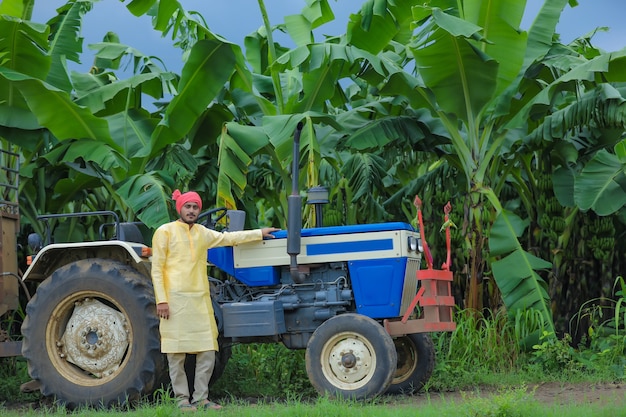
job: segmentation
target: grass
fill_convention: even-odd
[[[0,359],[0,407],[4,401],[8,401],[16,403],[36,401],[40,398],[40,394],[25,394],[19,391],[22,383],[30,381],[27,371],[26,360],[22,357],[4,357]],[[2,415],[1,410],[0,408],[0,415]]]
[[[598,417],[619,415],[623,410],[623,403],[612,403],[547,405],[534,399],[532,393],[523,387],[505,389],[489,396],[479,396],[468,394],[458,401],[432,396],[417,403],[410,397],[384,397],[368,402],[359,402],[332,400],[324,397],[311,401],[294,400],[258,402],[254,403],[233,399],[223,402],[224,407],[218,414],[223,417],[287,417],[296,416],[319,417],[359,417],[366,416],[389,417],[414,417],[417,413],[421,417],[552,417],[561,417],[565,415],[573,417],[593,416]],[[48,416],[62,416],[66,415],[102,417],[109,416],[144,417],[159,417],[187,415],[176,408],[172,400],[168,399],[152,404],[143,404],[133,410],[103,410],[81,409],[70,412],[62,408],[53,409],[25,410],[0,410],[0,415],[9,417]]]
[[[535,393],[526,387],[548,382],[561,382],[568,384],[578,382],[622,382],[626,363],[615,358],[625,358],[623,326],[605,333],[599,325],[586,346],[573,347],[567,336],[559,339],[547,334],[536,338],[531,349],[523,349],[518,342],[532,333],[538,335],[535,318],[520,316],[513,322],[500,312],[486,317],[460,311],[456,316],[457,330],[452,333],[432,334],[438,356],[435,371],[419,398],[411,396],[387,396],[364,402],[335,401],[317,395],[308,380],[304,364],[304,351],[292,351],[279,344],[236,345],[224,375],[212,389],[210,396],[225,405],[219,416],[253,416],[257,417],[304,416],[310,417],[393,416],[445,416],[465,417],[608,416],[621,415],[625,397],[619,404],[597,402],[593,404],[548,404],[535,398]],[[10,409],[9,402],[39,404],[40,396],[19,394],[19,385],[29,380],[24,359],[0,357],[0,416],[60,416],[69,414],[79,416],[176,416],[181,414],[167,391],[157,393],[156,400],[143,402],[133,409],[107,410],[82,409],[70,411],[61,407]],[[461,390],[470,392],[459,397]]]

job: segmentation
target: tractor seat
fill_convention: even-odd
[[[118,240],[136,243],[145,244],[143,236],[139,228],[135,223],[124,222],[119,224],[119,233]]]

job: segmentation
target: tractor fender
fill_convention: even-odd
[[[116,240],[104,241],[50,244],[41,249],[34,258],[22,278],[23,281],[43,281],[59,268],[69,263],[88,258],[97,258],[117,261],[130,266],[146,276],[150,277],[150,248],[142,244]]]

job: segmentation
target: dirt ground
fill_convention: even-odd
[[[548,405],[562,405],[574,403],[585,404],[599,403],[606,404],[618,402],[626,405],[626,384],[600,383],[573,383],[551,382],[552,383],[530,384],[526,385],[526,392],[531,395],[535,400]],[[499,394],[493,389],[478,389],[472,390],[435,393],[419,393],[406,402],[434,402],[441,401],[458,404],[469,398],[478,397],[486,397]]]

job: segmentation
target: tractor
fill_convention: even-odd
[[[288,197],[287,229],[276,232],[274,239],[208,250],[207,265],[220,271],[221,279],[210,278],[220,344],[212,383],[223,373],[234,343],[281,343],[290,349],[305,349],[306,371],[313,386],[320,394],[360,400],[388,393],[410,393],[422,388],[433,372],[436,353],[429,332],[454,330],[450,270],[421,269],[423,242],[419,232],[409,224],[401,222],[324,227],[302,228],[302,199],[297,190],[297,163],[292,165],[292,193]],[[10,193],[15,199],[0,201],[5,210],[0,211],[2,232],[0,290],[0,314],[17,309],[20,289],[36,288],[28,298],[20,337],[14,338],[7,329],[0,332],[0,356],[24,356],[32,380],[28,385],[70,407],[82,405],[106,407],[135,401],[156,391],[168,382],[166,359],[160,351],[159,325],[150,275],[150,232],[140,224],[120,221],[116,213],[108,211],[44,215],[38,218],[48,226],[46,236],[27,238],[34,256],[25,272],[19,272],[15,261],[19,219],[16,192]],[[87,242],[54,242],[52,226],[64,220],[94,216],[102,222],[99,239]],[[225,222],[227,231],[244,229],[245,212],[220,208],[203,213],[201,222],[208,227]],[[294,136],[294,161],[298,161],[300,125]]]

